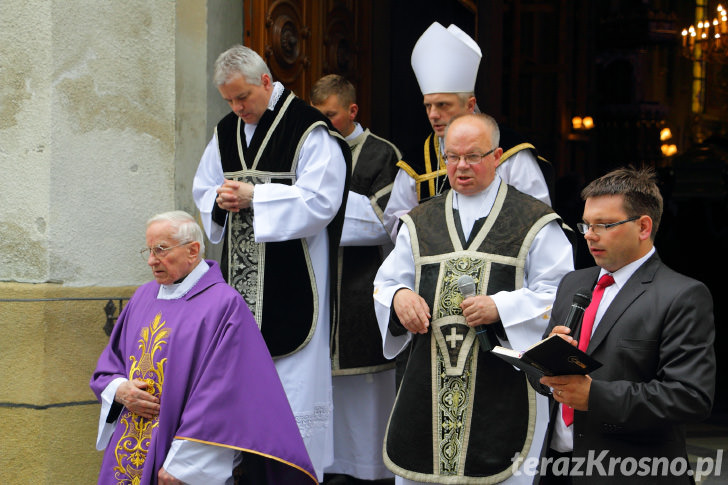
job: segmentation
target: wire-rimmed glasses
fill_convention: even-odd
[[[612,223],[587,224],[582,222],[576,224],[578,231],[582,234],[586,235],[590,228],[594,234],[599,235],[603,233],[610,228],[636,220],[640,218],[640,216],[636,216],[620,221]]]
[[[472,165],[480,163],[482,159],[493,153],[497,148],[496,147],[485,153],[481,154],[476,153],[472,153],[461,155],[456,154],[452,153],[447,153],[444,155],[446,164],[458,164],[460,160],[464,158],[467,164]]]
[[[148,247],[141,250],[140,254],[143,260],[147,261],[151,252],[154,256],[159,259],[164,259],[168,255],[170,250],[183,246],[194,241],[188,241],[169,247],[165,247],[160,245],[153,247]]]

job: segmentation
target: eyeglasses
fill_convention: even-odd
[[[445,156],[446,163],[451,164],[458,164],[460,160],[464,158],[467,164],[471,165],[480,163],[482,159],[493,153],[497,148],[497,146],[489,151],[483,154],[472,153],[463,155],[459,155],[452,153],[446,153]]]
[[[141,250],[140,254],[143,260],[146,261],[148,260],[150,253],[159,259],[164,259],[168,255],[170,250],[183,246],[194,241],[188,241],[174,246],[168,247],[164,247],[160,245],[153,247],[148,247]]]
[[[594,234],[599,235],[603,233],[610,228],[629,222],[634,221],[640,218],[640,216],[635,216],[618,222],[603,224],[594,224],[578,223],[576,224],[578,231],[582,234],[586,235],[590,228]]]

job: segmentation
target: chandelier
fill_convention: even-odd
[[[711,21],[707,19],[698,22],[697,27],[692,25],[682,30],[681,34],[682,40],[682,52],[684,56],[694,61],[701,61],[724,63],[728,63],[728,15],[723,6],[719,4],[717,7],[717,16]]]

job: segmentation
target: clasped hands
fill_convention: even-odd
[[[139,379],[132,379],[124,382],[118,386],[115,396],[115,400],[121,404],[131,412],[146,419],[152,419],[158,415],[160,409],[159,398],[151,394],[146,390],[148,386],[146,381]]]
[[[591,377],[587,375],[569,375],[565,376],[545,376],[540,379],[540,383],[551,388],[553,397],[556,401],[580,411],[587,411],[591,381]],[[577,347],[578,341],[568,334],[572,331],[567,326],[555,326],[549,336],[556,334],[573,345]]]
[[[393,307],[401,324],[410,332],[423,334],[427,333],[430,323],[431,315],[429,307],[425,300],[415,292],[407,288],[402,288],[395,293],[393,300]],[[500,318],[497,308],[492,298],[486,295],[477,295],[465,299],[460,305],[467,325],[472,327],[497,322]]]
[[[137,415],[147,419],[152,419],[159,414],[160,407],[158,398],[146,391],[148,384],[144,380],[138,379],[126,381],[118,386],[115,396],[115,400],[132,412]],[[161,485],[180,485],[183,483],[171,475],[162,467],[158,474],[158,483]]]
[[[230,180],[227,180],[216,190],[217,194],[216,202],[221,209],[234,212],[238,212],[242,209],[250,207],[253,199],[254,185],[249,183]]]

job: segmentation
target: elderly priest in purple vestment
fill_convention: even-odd
[[[265,461],[266,478],[256,478],[256,483],[317,484],[314,471],[272,360],[253,316],[239,293],[225,283],[217,262],[203,260],[204,245],[201,229],[190,215],[179,210],[156,215],[147,222],[146,247],[142,252],[156,279],[140,287],[122,311],[107,346],[101,354],[90,384],[101,404],[97,449],[105,449],[98,484],[233,484],[233,469],[245,470],[246,463]]]

